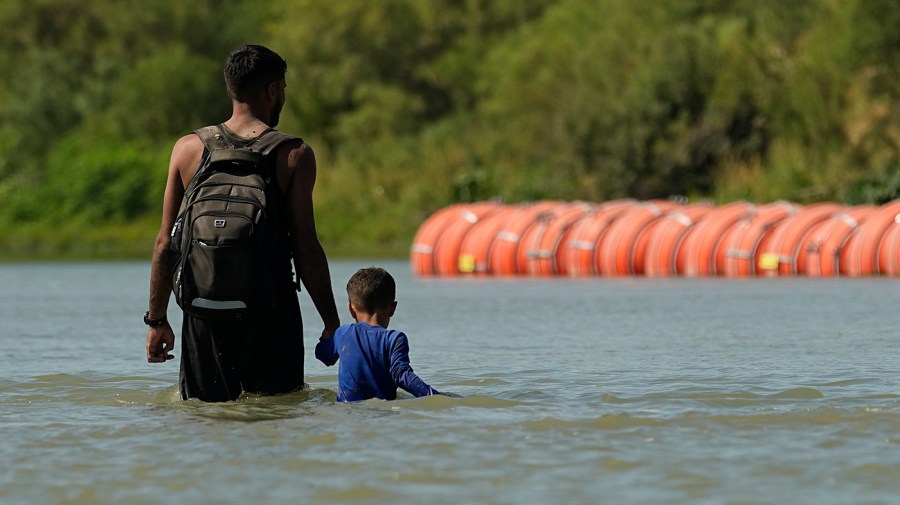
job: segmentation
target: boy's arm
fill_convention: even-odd
[[[409,350],[408,339],[404,333],[398,332],[391,344],[391,363],[390,367],[391,375],[394,381],[398,386],[416,397],[428,396],[440,393],[432,388],[416,375],[411,367],[408,354]]]
[[[336,346],[336,342],[337,338],[333,332],[330,336],[325,336],[321,337],[315,348],[315,357],[327,366],[331,366],[335,364],[339,357]]]

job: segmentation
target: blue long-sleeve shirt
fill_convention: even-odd
[[[315,350],[315,357],[328,366],[339,358],[338,371],[338,401],[348,402],[376,398],[387,400],[396,399],[398,386],[416,397],[440,394],[419,378],[414,372],[410,364],[408,339],[404,333],[361,322],[353,324],[346,324],[336,330],[333,337],[318,343]]]

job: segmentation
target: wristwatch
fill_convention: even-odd
[[[149,310],[143,315],[143,323],[151,327],[159,327],[167,322],[166,315],[158,319],[149,319]]]

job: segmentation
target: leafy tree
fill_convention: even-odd
[[[882,202],[899,194],[900,4],[893,0],[593,0],[396,0],[388,2],[280,0],[264,4],[247,0],[143,1],[135,0],[5,0],[0,8],[0,152],[0,237],[16,236],[21,249],[71,247],[80,236],[103,244],[103,233],[151,240],[158,218],[166,161],[174,140],[194,128],[226,119],[229,107],[221,76],[221,65],[230,50],[247,41],[269,45],[288,59],[288,98],[280,128],[303,136],[315,147],[320,166],[316,200],[320,230],[327,245],[348,251],[402,251],[423,218],[448,203],[496,198],[517,201],[547,198],[601,200],[624,197],[655,198],[676,194],[715,199]],[[67,239],[54,239],[56,222],[68,222]]]

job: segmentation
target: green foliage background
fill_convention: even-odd
[[[879,203],[898,197],[900,178],[900,6],[895,0],[395,0],[385,2],[290,0],[269,1],[6,0],[0,7],[0,184],[0,255],[7,258],[66,257],[147,257],[157,229],[168,156],[174,140],[195,128],[225,120],[231,110],[221,78],[221,64],[232,49],[245,42],[268,44],[288,60],[288,99],[279,128],[302,136],[315,148],[319,162],[316,203],[318,230],[330,254],[404,255],[419,224],[433,211],[454,202],[498,198],[512,203],[543,198],[598,201],[626,197],[645,199],[679,195],[716,200]]]

